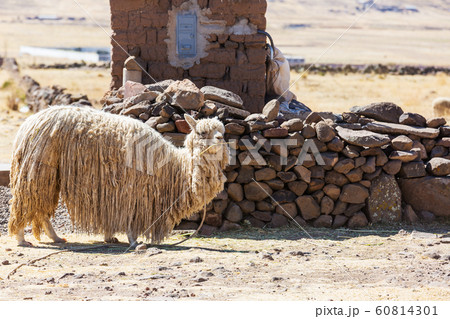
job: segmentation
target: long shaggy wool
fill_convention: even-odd
[[[12,195],[9,231],[11,235],[31,223],[34,236],[39,240],[44,221],[53,216],[60,195],[67,207],[73,223],[78,228],[91,234],[120,233],[131,231],[138,235],[144,235],[155,243],[160,243],[181,220],[200,210],[206,202],[210,202],[223,188],[226,179],[222,171],[229,163],[229,151],[226,145],[221,144],[209,147],[211,140],[215,141],[214,132],[224,133],[223,123],[215,119],[198,120],[195,130],[187,136],[184,148],[177,148],[167,141],[157,132],[141,122],[125,117],[85,108],[63,107],[52,107],[29,117],[21,127],[15,140],[11,174],[11,189]],[[145,142],[152,161],[143,161],[138,150],[135,154],[130,166],[130,141],[135,141],[137,137]]]

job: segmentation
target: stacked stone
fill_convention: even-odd
[[[259,30],[265,30],[266,26],[265,14],[267,7],[266,0],[214,0],[210,1],[202,0],[195,1],[179,0],[156,1],[134,0],[129,1],[111,0],[111,22],[113,31],[112,40],[112,63],[111,67],[112,77],[111,87],[116,89],[122,86],[124,61],[131,55],[139,59],[140,66],[145,70],[143,84],[168,79],[180,80],[189,77],[198,87],[209,86],[219,87],[233,92],[241,96],[245,103],[246,109],[252,112],[260,111],[259,107],[264,104],[266,67],[265,63],[266,53],[265,49],[266,37],[256,32],[244,35],[240,32],[230,33],[219,32],[210,34],[207,38],[206,55],[199,62],[187,69],[170,64],[169,57],[168,41],[170,40],[168,24],[171,19],[177,19],[170,16],[170,12],[183,5],[189,4],[189,8],[194,8],[195,2],[211,21],[220,22],[220,25],[227,29],[233,28],[240,19],[245,19]],[[206,29],[209,25],[203,25],[200,20],[199,29]]]
[[[292,68],[300,72],[308,69],[308,73],[321,74],[332,73],[330,74],[343,73],[382,74],[405,75],[433,75],[440,73],[450,74],[450,67],[422,66],[398,65],[391,64],[387,65],[383,64],[366,64],[368,65],[360,64],[356,65],[348,64],[302,64],[300,65],[293,65]]]
[[[26,91],[26,103],[32,112],[38,112],[53,105],[61,105],[84,106],[90,107],[92,105],[87,96],[83,94],[77,94],[65,93],[66,88],[56,85],[41,87],[40,84],[29,76],[23,76],[21,79],[20,84]]]
[[[310,224],[317,227],[365,227],[370,222],[400,222],[403,218],[411,222],[436,216],[448,216],[450,180],[450,128],[443,118],[424,119],[420,114],[405,113],[397,105],[390,103],[377,103],[362,107],[354,107],[348,113],[336,114],[310,112],[306,118],[293,118],[288,120],[279,113],[279,104],[275,99],[264,106],[262,113],[251,114],[243,109],[243,103],[239,96],[227,91],[212,87],[197,88],[190,80],[178,81],[166,81],[151,85],[129,83],[123,88],[112,93],[105,101],[105,111],[126,115],[146,123],[180,146],[190,129],[181,114],[186,111],[198,119],[206,117],[216,116],[224,122],[227,140],[236,160],[225,171],[227,181],[224,191],[209,205],[203,232],[208,233],[218,230],[240,229],[244,221],[255,227],[280,227],[290,223],[302,225]],[[179,227],[185,229],[197,228],[200,217],[198,213],[181,223]],[[426,195],[434,199],[424,198],[418,185],[427,189]],[[305,157],[304,150],[316,153]]]

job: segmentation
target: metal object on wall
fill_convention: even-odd
[[[177,41],[177,53],[180,58],[196,57],[197,53],[197,17],[195,14],[187,13],[179,13],[177,16],[177,27],[176,31]]]

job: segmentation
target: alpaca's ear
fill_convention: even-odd
[[[186,121],[189,125],[191,128],[191,129],[195,131],[196,125],[197,125],[197,121],[191,116],[188,114],[184,114],[184,117]]]

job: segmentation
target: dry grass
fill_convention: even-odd
[[[311,74],[303,75],[296,83],[295,80],[299,78],[301,74],[292,71],[291,75],[292,91],[296,94],[298,99],[303,102],[315,111],[330,111],[338,113],[348,111],[352,106],[359,105],[365,105],[374,102],[388,101],[393,102],[402,107],[404,111],[420,113],[426,117],[432,117],[432,112],[431,103],[436,97],[443,96],[450,96],[450,76],[442,73],[435,76],[404,76],[390,75],[338,74],[334,75],[328,74],[324,76],[316,74]]]
[[[24,69],[21,74],[27,74],[31,76],[43,86],[58,84],[67,88],[66,92],[75,94],[80,93],[86,94],[94,103],[99,101],[103,95],[109,88],[110,77],[109,70],[105,69],[91,70],[80,69],[66,70],[42,70]],[[17,84],[12,80],[6,71],[0,70],[0,163],[10,162],[10,158],[12,151],[12,143],[19,127],[28,115],[15,111],[10,110],[7,105],[9,97],[13,94]],[[22,103],[23,101],[23,96],[19,95]],[[5,83],[11,83],[4,88]]]
[[[34,79],[39,82],[41,86],[48,86],[56,84],[60,85],[66,88],[68,93],[80,93],[87,94],[90,100],[96,104],[98,104],[103,95],[109,90],[110,80],[110,69],[74,69],[66,70],[50,69],[46,70],[34,69],[27,69],[22,71],[25,74],[29,75]]]

